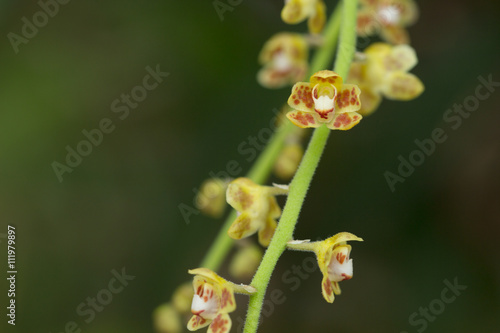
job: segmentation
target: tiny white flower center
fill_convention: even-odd
[[[215,290],[209,284],[205,283],[205,284],[199,287],[197,293],[194,294],[191,307],[191,312],[195,315],[200,316],[205,319],[214,319],[218,313],[219,307],[219,303],[215,294]]]
[[[334,252],[328,266],[328,275],[331,281],[338,282],[352,278],[353,274],[353,263],[352,259],[349,259],[349,252],[347,247],[342,247],[339,252]]]
[[[332,85],[321,85],[317,84],[313,89],[312,93],[312,97],[314,102],[314,108],[315,110],[321,118],[327,119],[334,110],[334,106],[336,94],[336,88]]]
[[[378,14],[382,23],[389,25],[395,25],[399,23],[401,16],[401,15],[400,11],[398,7],[394,5],[388,5],[390,6],[381,7],[383,8],[379,9]]]
[[[289,58],[286,54],[285,52],[281,51],[276,53],[273,57],[273,66],[277,71],[281,72],[285,72],[289,71],[292,67],[292,64]]]

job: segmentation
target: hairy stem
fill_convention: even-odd
[[[290,192],[276,231],[261,263],[252,281],[251,285],[257,289],[257,293],[251,296],[244,329],[244,333],[256,333],[263,302],[269,281],[279,258],[286,248],[287,242],[293,238],[293,234],[298,217],[314,173],[318,165],[326,144],[330,131],[326,126],[321,126],[315,130],[301,163],[290,185]],[[334,70],[342,77],[346,76],[354,54],[356,38],[355,29],[357,6],[357,0],[344,0],[342,6],[342,20],[340,34],[340,45],[338,49]],[[330,23],[327,28],[336,29],[336,24]]]
[[[286,136],[296,127],[290,122],[285,120],[285,123],[278,128],[261,154],[246,176],[256,183],[261,184],[267,179],[276,160],[283,146]],[[342,12],[339,5],[332,15],[325,29],[323,46],[316,52],[312,60],[309,72],[310,75],[326,67],[331,60],[337,42]],[[202,267],[217,271],[234,243],[234,240],[227,236],[227,231],[237,216],[234,209],[228,216],[200,265]]]

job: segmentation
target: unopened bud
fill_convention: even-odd
[[[159,333],[180,333],[182,330],[182,326],[181,321],[179,315],[173,306],[169,303],[166,303],[156,308],[153,314],[153,319],[154,323],[155,331]]]
[[[178,312],[182,314],[188,313],[190,312],[191,304],[194,293],[193,288],[191,282],[186,282],[179,286],[174,292],[172,297],[172,301],[173,305]]]
[[[225,209],[226,205],[225,195],[228,183],[228,181],[222,179],[212,178],[205,181],[201,186],[198,192],[196,200],[196,204],[197,208],[205,214],[210,216],[216,218],[220,217],[223,213]]]
[[[300,144],[291,144],[285,146],[282,151],[278,157],[274,166],[274,171],[277,176],[282,179],[287,180],[291,179],[297,170],[303,155],[304,151]]]
[[[263,253],[262,249],[256,245],[253,244],[239,249],[234,256],[229,267],[229,271],[231,275],[238,279],[244,279],[251,278],[254,274],[258,267],[262,259]]]

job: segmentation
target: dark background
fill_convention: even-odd
[[[6,34],[21,32],[23,15],[29,18],[40,9],[35,1],[2,1],[0,5],[0,148],[0,233],[6,233],[8,223],[17,227],[17,326],[6,325],[7,287],[5,278],[0,279],[1,325],[11,332],[62,332],[67,322],[75,321],[84,332],[153,332],[151,315],[156,306],[168,300],[178,284],[190,279],[186,269],[197,267],[223,222],[194,214],[187,225],[177,207],[182,203],[192,205],[193,191],[211,172],[224,171],[227,161],[237,160],[246,172],[251,165],[236,151],[239,144],[268,124],[274,110],[288,98],[289,88],[269,91],[256,84],[257,55],[265,40],[278,31],[305,31],[307,25],[287,26],[279,19],[283,1],[244,1],[220,20],[210,1],[70,1],[15,54]],[[353,244],[355,279],[341,284],[343,292],[331,306],[321,298],[319,270],[302,280],[295,291],[280,278],[309,255],[302,253],[285,253],[278,264],[269,290],[282,289],[285,299],[261,325],[260,332],[415,332],[423,326],[410,326],[408,316],[440,297],[446,279],[468,287],[426,328],[426,332],[497,332],[500,306],[499,234],[500,212],[500,91],[499,87],[455,130],[442,118],[445,111],[474,93],[480,76],[500,82],[498,1],[420,1],[421,19],[409,30],[420,61],[413,71],[427,86],[423,95],[410,103],[384,101],[378,111],[349,132],[333,132],[308,194],[295,234],[296,238],[323,239],[343,230],[363,237],[366,242]],[[429,138],[435,128],[443,128],[448,138],[392,193],[383,176],[385,171],[397,172],[399,154],[406,158],[416,147],[414,140]],[[54,161],[64,163],[67,145],[74,148],[84,137],[81,131],[96,128],[102,118],[112,119],[115,129],[59,183],[51,166]],[[147,65],[171,73],[124,121],[111,111],[111,102],[142,82]],[[113,268],[137,277],[87,325],[76,313],[75,307],[108,286]],[[235,325],[246,309],[246,299],[238,297],[238,312],[232,315]],[[0,238],[2,271],[6,270],[6,239]],[[326,1],[330,13],[335,2]]]

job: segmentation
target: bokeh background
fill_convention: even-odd
[[[194,214],[187,224],[177,208],[182,203],[192,205],[194,190],[210,173],[224,170],[228,161],[237,160],[245,173],[251,165],[236,151],[239,144],[268,124],[274,108],[279,108],[288,96],[289,88],[269,91],[256,84],[257,56],[263,42],[278,31],[305,31],[306,25],[288,26],[280,21],[281,0],[243,1],[220,19],[210,1],[72,1],[59,7],[59,12],[15,53],[7,35],[10,31],[20,35],[23,17],[31,18],[40,8],[35,1],[2,1],[0,5],[0,185],[0,233],[6,233],[8,223],[17,227],[17,326],[6,325],[7,287],[5,278],[0,279],[1,332],[64,332],[67,322],[74,321],[83,332],[153,332],[152,313],[157,306],[168,301],[177,285],[190,279],[187,270],[198,266],[223,222]],[[354,246],[355,279],[342,283],[342,293],[332,306],[321,299],[319,270],[303,279],[295,291],[281,277],[309,256],[304,253],[285,253],[277,266],[269,290],[281,289],[287,301],[276,306],[260,327],[260,332],[416,332],[420,326],[410,326],[409,316],[441,296],[445,279],[468,287],[427,326],[425,332],[498,332],[500,303],[500,251],[498,243],[500,227],[500,87],[454,131],[443,119],[444,112],[474,93],[480,76],[500,82],[498,2],[486,0],[419,1],[421,20],[409,30],[420,61],[413,71],[426,84],[425,94],[410,103],[384,101],[378,111],[348,133],[333,132],[309,192],[295,234],[297,239],[322,239],[341,231],[351,231],[366,240]],[[414,140],[429,138],[434,128],[443,128],[449,138],[392,193],[383,176],[385,171],[397,172],[399,154],[406,157],[416,148]],[[81,131],[96,128],[102,118],[110,118],[116,127],[61,183],[51,167],[54,160],[64,164],[67,144],[74,148],[84,137]],[[171,74],[121,121],[111,110],[111,102],[141,83],[148,66],[157,66]],[[76,312],[77,306],[108,286],[113,271],[123,268],[136,278],[87,324]],[[237,329],[237,318],[244,315],[247,300],[241,296],[233,320]],[[0,237],[0,267],[6,272],[6,242]],[[326,1],[331,13],[335,1]],[[227,263],[219,272],[227,276]]]

